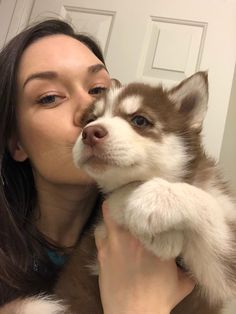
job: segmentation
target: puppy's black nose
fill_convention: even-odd
[[[82,132],[82,139],[84,144],[91,146],[93,146],[101,142],[108,133],[106,129],[100,125],[93,125],[95,126],[91,126],[85,127],[83,131]]]

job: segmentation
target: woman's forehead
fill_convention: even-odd
[[[64,35],[54,35],[45,37],[38,40],[27,47],[22,56],[19,66],[18,76],[20,81],[24,80],[27,76],[35,72],[51,70],[57,70],[62,66],[72,68],[76,66],[81,69],[86,68],[95,63],[102,63],[93,53],[89,48],[79,41],[71,37]]]

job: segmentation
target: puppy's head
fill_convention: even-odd
[[[208,91],[207,74],[199,72],[167,91],[160,86],[154,87],[140,83],[132,83],[123,87],[115,85],[98,101],[86,112],[82,120],[83,130],[74,146],[73,153],[75,164],[86,171],[89,175],[95,179],[102,188],[106,192],[133,181],[144,181],[156,176],[162,177],[168,180],[175,181],[183,180],[190,170],[189,166],[201,151],[200,132],[207,107]]]

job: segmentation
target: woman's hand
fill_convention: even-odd
[[[107,230],[107,237],[103,238],[96,234],[96,242],[98,250],[99,269],[99,280],[101,296],[104,312],[106,314],[167,314],[183,299],[194,289],[194,282],[178,269],[174,260],[168,261],[162,261],[151,253],[144,249],[142,245],[128,232],[114,223],[115,222],[111,219],[106,203],[103,207],[104,220]]]

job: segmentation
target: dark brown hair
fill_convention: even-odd
[[[43,256],[42,249],[42,242],[46,245],[47,243],[32,224],[31,221],[32,214],[35,209],[37,201],[37,193],[35,187],[33,175],[29,159],[23,162],[16,162],[11,156],[8,150],[8,144],[11,137],[16,131],[16,125],[17,83],[16,79],[19,63],[24,50],[32,43],[41,38],[57,34],[64,34],[76,39],[85,45],[104,63],[103,55],[99,47],[93,39],[83,34],[77,34],[69,24],[63,21],[54,19],[44,21],[34,25],[23,31],[15,37],[4,47],[0,53],[0,305],[15,297],[32,293],[37,293],[44,285],[44,281],[33,268],[34,256]]]

